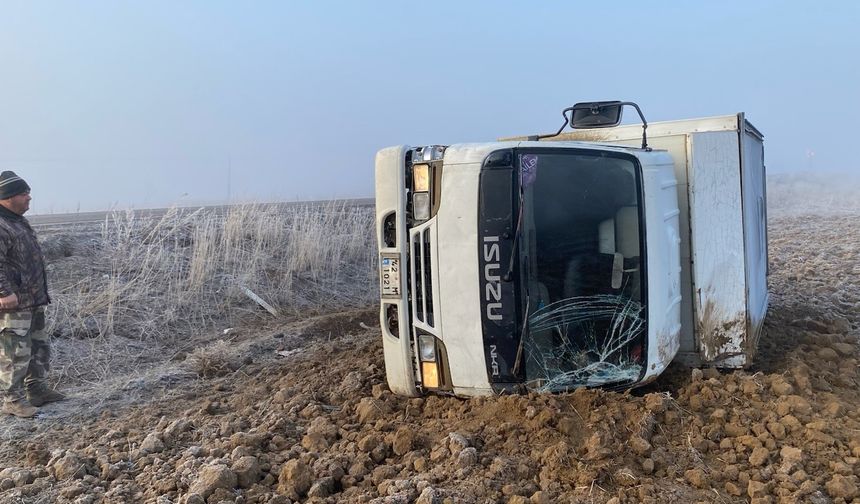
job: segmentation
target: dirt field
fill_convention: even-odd
[[[226,333],[220,329],[188,338],[193,344],[163,344],[156,355],[140,356],[154,348],[131,339],[111,338],[109,349],[135,355],[139,364],[96,373],[60,374],[70,401],[45,407],[37,420],[0,419],[0,502],[151,503],[279,503],[304,502],[451,503],[800,502],[823,503],[860,502],[860,402],[857,342],[860,331],[860,214],[857,203],[804,211],[788,200],[796,184],[772,184],[769,230],[771,302],[756,368],[741,372],[673,368],[646,389],[623,393],[581,389],[571,394],[497,397],[467,400],[447,397],[397,398],[386,389],[375,306],[318,317],[289,316],[274,320],[254,314]],[[60,351],[55,368],[66,365]]]

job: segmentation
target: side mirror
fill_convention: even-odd
[[[611,101],[603,101],[601,102],[586,102],[578,103],[571,107],[565,108],[562,112],[565,121],[555,134],[533,135],[528,137],[528,141],[538,141],[542,139],[560,135],[564,128],[569,125],[575,129],[586,129],[615,127],[621,123],[622,109],[626,104],[635,108],[642,122],[642,149],[651,150],[647,145],[647,123],[641,110],[635,102]],[[570,111],[570,117],[567,116]]]
[[[605,101],[601,102],[588,102],[578,103],[571,107],[571,111],[570,126],[575,129],[606,128],[616,126],[621,123],[623,103],[620,101]]]

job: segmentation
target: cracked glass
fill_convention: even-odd
[[[526,387],[539,391],[561,391],[579,387],[623,386],[635,383],[643,373],[646,359],[646,314],[641,284],[644,277],[643,242],[640,226],[639,179],[635,162],[629,157],[577,151],[569,153],[520,153],[519,160],[521,201],[520,279],[523,284],[521,305],[528,315],[519,338],[515,371],[524,373]]]

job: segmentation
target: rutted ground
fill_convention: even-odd
[[[857,341],[860,319],[860,217],[850,216],[783,216],[770,220],[771,304],[756,369],[730,373],[675,368],[647,389],[625,394],[582,389],[570,394],[495,397],[467,400],[445,397],[403,399],[387,391],[374,309],[296,322],[280,327],[246,327],[229,349],[234,358],[203,368],[172,361],[173,380],[149,383],[152,398],[133,406],[114,407],[110,401],[87,411],[64,405],[49,406],[40,421],[3,420],[4,443],[0,453],[1,502],[97,502],[218,503],[357,502],[426,503],[449,502],[860,502],[860,425]],[[197,378],[189,369],[215,376]],[[74,391],[86,397],[86,387]]]

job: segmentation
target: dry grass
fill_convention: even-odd
[[[78,235],[74,254],[65,253],[49,265],[53,303],[49,309],[49,331],[56,335],[99,339],[116,335],[136,340],[154,340],[171,346],[190,335],[228,324],[253,313],[269,317],[241,289],[246,287],[284,314],[314,313],[367,305],[377,297],[375,275],[376,262],[372,208],[332,204],[318,206],[249,205],[230,207],[226,214],[204,209],[193,211],[174,209],[161,218],[146,218],[131,212],[115,212],[88,238]]]
[[[224,340],[219,340],[210,345],[194,349],[185,360],[185,365],[199,376],[207,378],[226,374],[237,369],[239,365],[237,356],[229,343]]]

